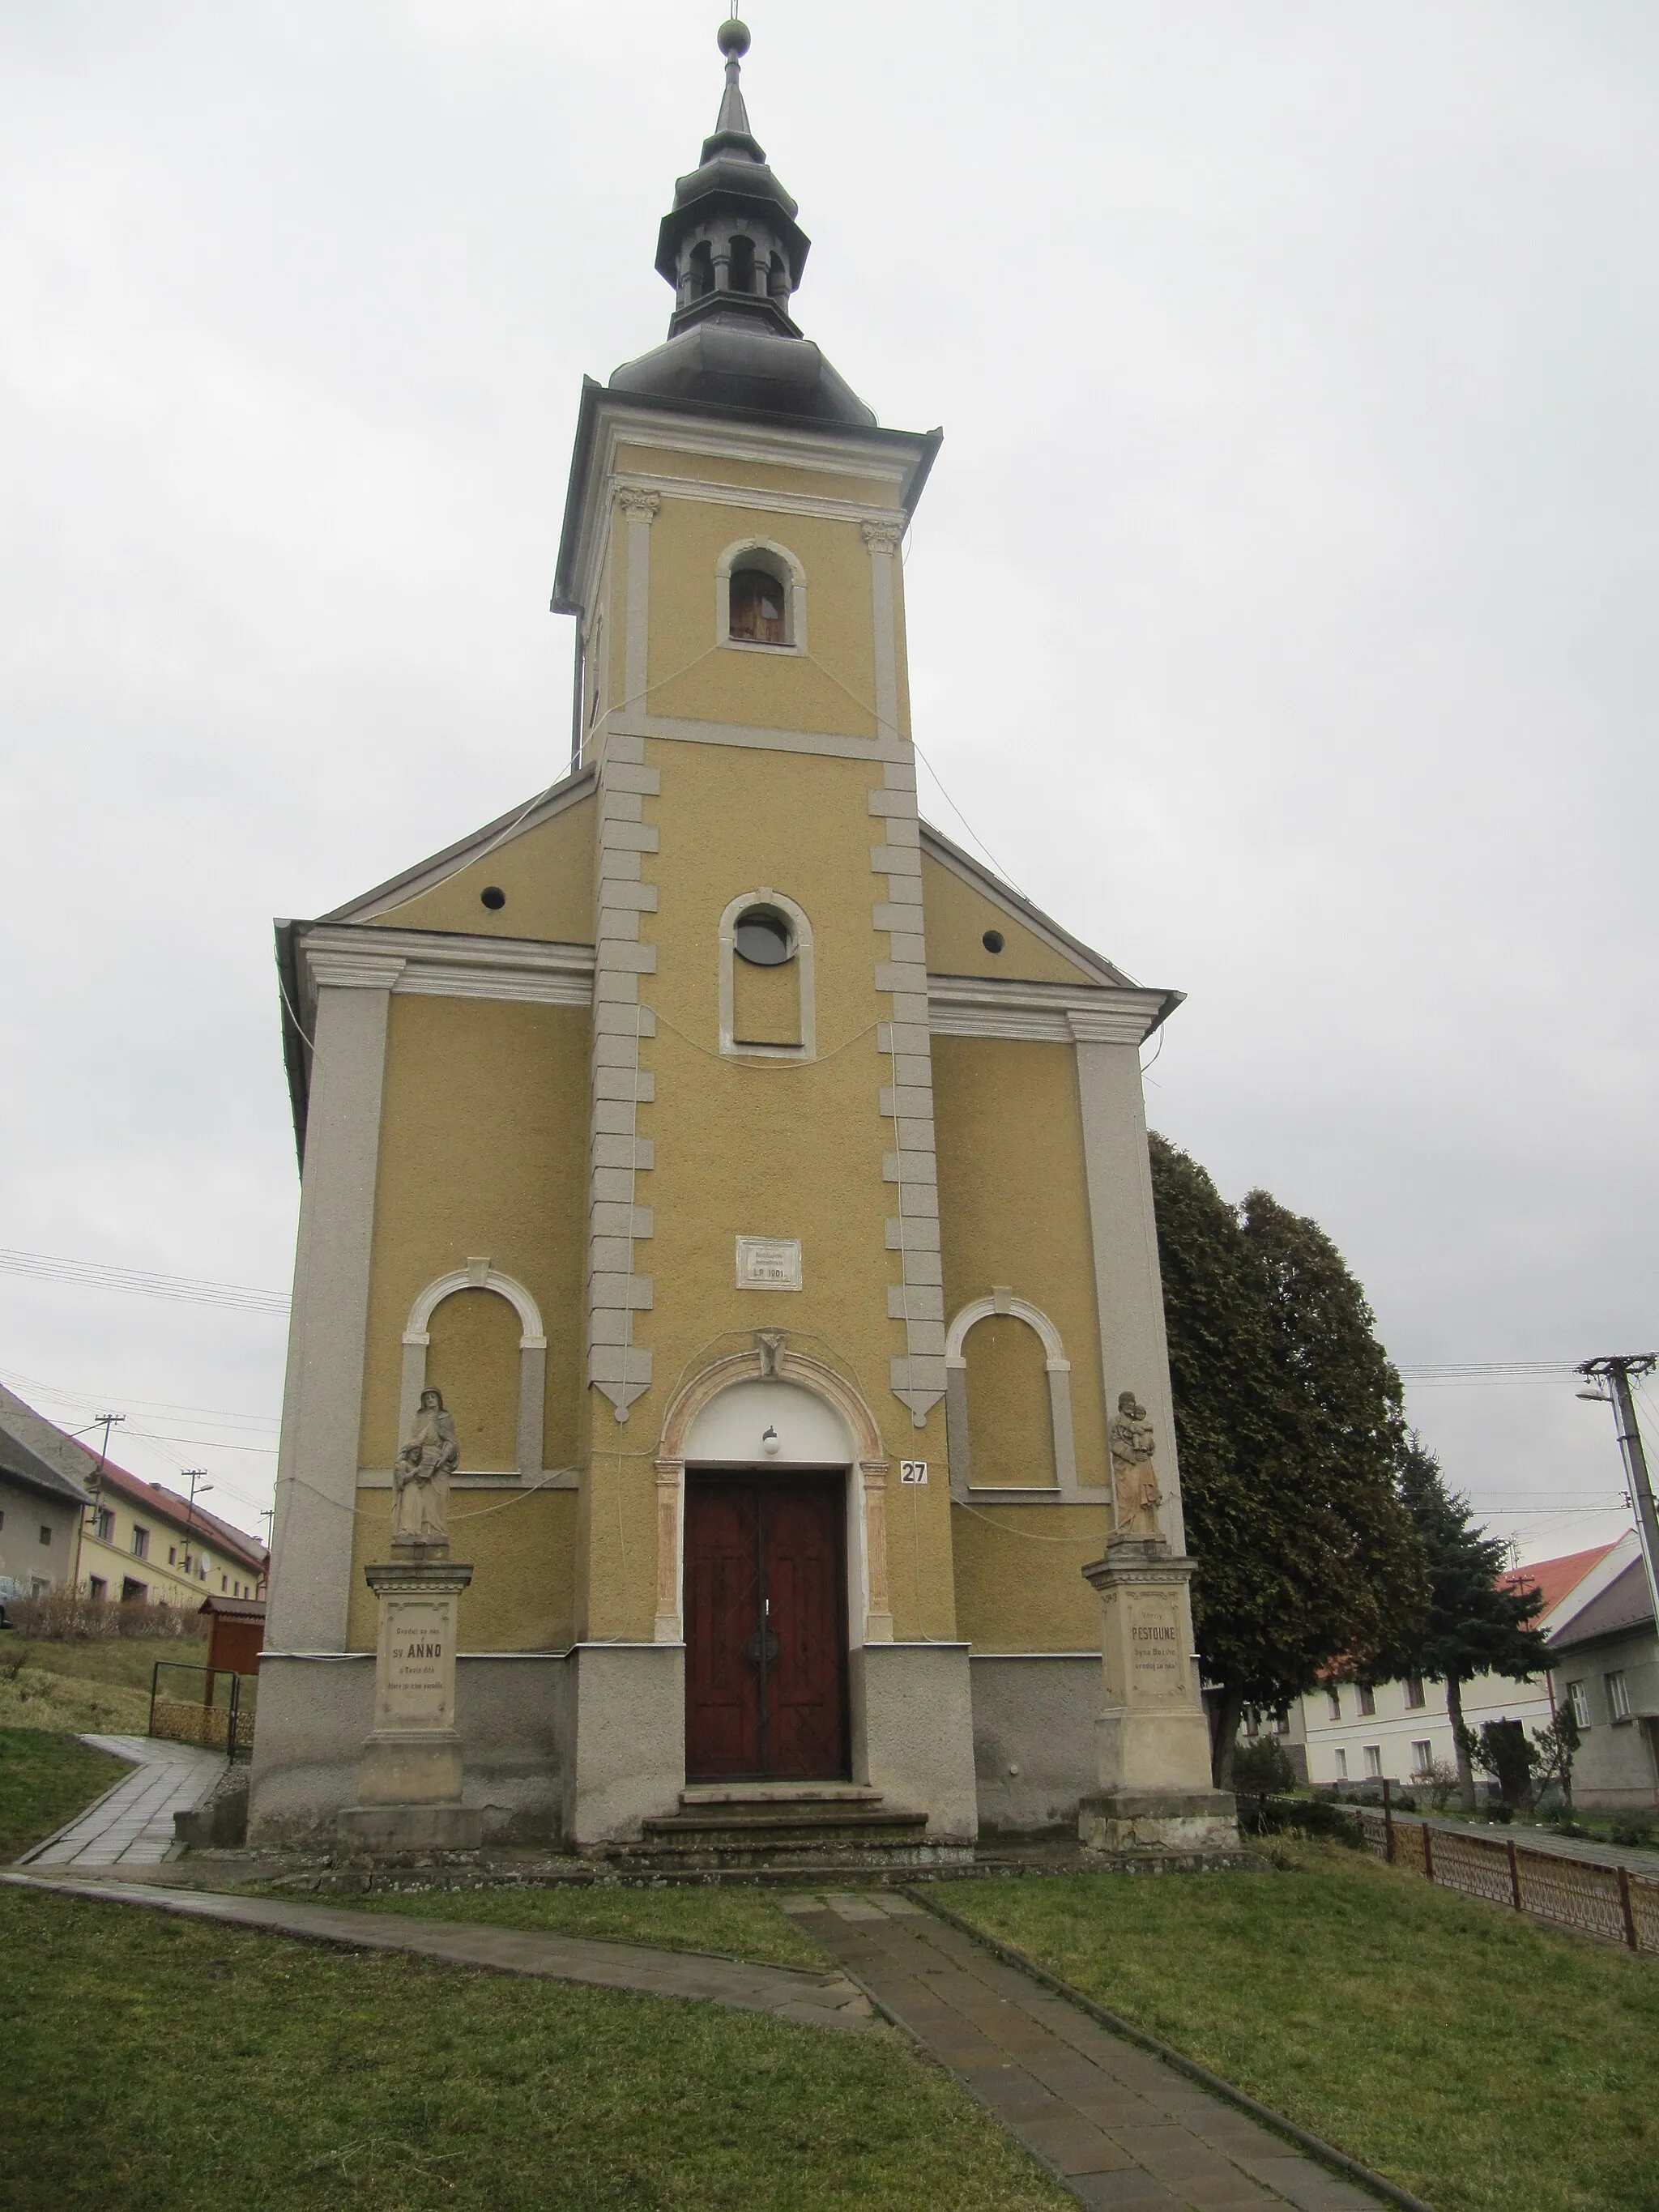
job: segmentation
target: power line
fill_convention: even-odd
[[[106,1390],[97,1395],[55,1384],[0,1365],[0,1381],[76,1407],[101,1407],[115,1395],[127,1407],[140,1408],[149,1413],[178,1413],[276,1432],[280,1424],[276,1414],[260,1415],[240,1410],[211,1408],[191,1403],[154,1401],[133,1396],[127,1393]]]
[[[289,1311],[289,1297],[273,1291],[200,1279],[178,1276],[0,1247],[0,1271],[36,1279],[63,1280],[85,1287],[279,1316]]]

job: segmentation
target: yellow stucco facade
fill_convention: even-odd
[[[939,440],[877,428],[861,408],[692,404],[619,375],[584,392],[555,604],[580,633],[569,775],[514,817],[282,941],[303,1040],[288,1042],[306,1174],[273,1603],[273,1689],[255,1805],[319,1787],[299,1752],[326,1658],[373,1651],[378,1610],[363,1571],[387,1554],[393,1468],[423,1388],[438,1388],[455,1426],[448,1543],[471,1567],[458,1632],[504,1789],[580,1841],[635,1833],[702,1773],[716,1557],[714,1491],[763,1533],[793,1500],[839,1580],[816,1628],[818,1695],[841,1703],[837,1776],[920,1803],[939,1836],[972,1832],[978,1745],[1045,1729],[1043,1697],[976,1662],[1088,1662],[1098,1606],[1081,1573],[1113,1526],[1109,1407],[1133,1390],[1157,1428],[1172,1534],[1180,1528],[1137,1052],[1174,1001],[1134,984],[918,817],[900,546]]]

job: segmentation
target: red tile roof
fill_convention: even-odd
[[[214,1548],[235,1558],[258,1576],[268,1571],[269,1554],[262,1545],[210,1512],[199,1501],[192,1509],[187,1497],[143,1480],[106,1460],[97,1479],[100,1486],[158,1516],[179,1529],[210,1541]]]
[[[1533,1563],[1505,1572],[1499,1579],[1503,1587],[1516,1590],[1534,1587],[1540,1590],[1545,1602],[1534,1625],[1556,1607],[1616,1546],[1613,1542],[1581,1552]]]

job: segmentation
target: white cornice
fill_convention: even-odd
[[[906,520],[901,512],[874,501],[846,500],[682,477],[631,471],[613,479],[617,494],[644,490],[660,497],[807,516],[903,531]]]
[[[398,994],[476,998],[581,1007],[591,1006],[595,951],[591,945],[398,930],[365,925],[319,924],[298,932],[298,954],[309,999],[322,985],[387,989]]]
[[[574,580],[584,608],[593,605],[607,533],[599,526],[619,482],[684,498],[763,507],[790,495],[618,469],[617,455],[621,445],[638,446],[729,461],[809,469],[823,474],[890,483],[900,495],[915,470],[915,454],[896,453],[887,439],[860,441],[856,433],[829,438],[807,428],[769,428],[753,421],[727,428],[713,423],[691,427],[681,415],[607,404],[603,395],[599,401],[595,448],[583,491]],[[824,503],[831,513],[882,514],[878,501],[842,504],[832,501]],[[810,501],[794,512],[817,511]]]
[[[742,725],[647,714],[636,710],[615,715],[610,726],[616,734],[753,749],[806,753],[876,762],[890,757],[883,753],[878,738],[751,725]],[[902,756],[908,758],[910,750],[907,740]]]
[[[933,1034],[1066,1043],[1086,1042],[1137,1045],[1152,1030],[1165,1009],[1167,994],[1139,988],[928,975],[929,1027]]]

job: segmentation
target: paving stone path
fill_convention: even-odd
[[[866,1991],[1087,2206],[1132,2212],[1233,2212],[1288,2203],[1301,2212],[1376,2212],[1379,2199],[1341,2179],[1171,2067],[1118,2036],[908,1899],[889,1893],[780,1894],[775,1898],[847,1972],[815,1972],[531,1930],[125,1881],[114,1875],[30,1869],[0,1874],[4,1882],[362,1949],[407,1952],[461,1965],[675,1998],[703,2000],[790,2021],[857,2033],[872,2021]]]
[[[1097,2208],[1190,2208],[1190,2212],[1234,2212],[1287,2202],[1303,2212],[1376,2212],[1378,2198],[1338,2177],[1155,2057],[1127,2043],[910,1900],[885,1893],[778,1899],[830,1953],[1085,2205]]]
[[[206,1797],[227,1769],[224,1755],[191,1746],[138,1737],[83,1735],[81,1741],[133,1764],[136,1771],[63,1829],[24,1856],[23,1864],[91,1869],[118,1866],[134,1868],[159,1865],[177,1850],[173,1816],[176,1811],[192,1809]]]
[[[471,1923],[448,1922],[269,1898],[251,1898],[119,1881],[40,1877],[32,1871],[0,1875],[7,1882],[358,1948],[413,1953],[460,1965],[674,1998],[697,1999],[799,2023],[855,2033],[869,2027],[872,2013],[864,1996],[840,1973],[746,1964],[710,1956]]]

